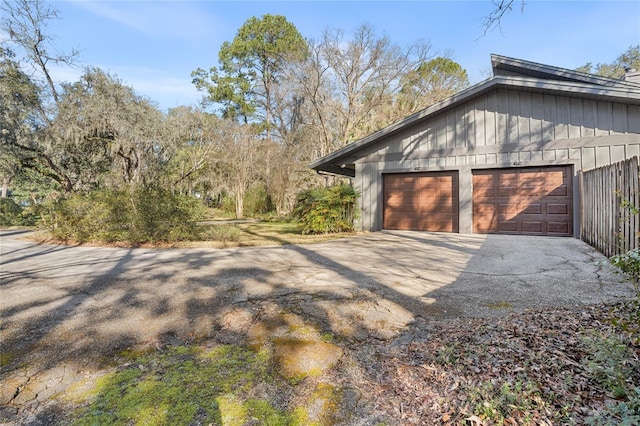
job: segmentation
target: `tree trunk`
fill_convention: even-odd
[[[10,182],[10,178],[6,176],[3,176],[2,183],[2,185],[0,193],[0,198],[7,198],[8,194],[8,187]]]
[[[242,190],[237,190],[236,193],[236,218],[238,219],[242,219],[243,217],[243,211],[244,191]]]

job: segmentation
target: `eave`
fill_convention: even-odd
[[[552,80],[526,77],[498,75],[470,87],[436,104],[341,148],[324,157],[317,160],[308,166],[313,169],[341,175],[353,177],[352,170],[353,163],[356,159],[355,153],[359,150],[399,131],[428,119],[433,116],[486,93],[501,88],[508,88],[523,91],[588,99],[640,105],[640,85],[634,84],[605,86],[584,82]]]
[[[640,84],[633,82],[624,80],[605,77],[568,69],[553,66],[494,54],[492,54],[491,59],[492,67],[494,76],[507,75],[511,75],[516,74],[520,76],[556,81],[564,81],[580,83],[584,83],[606,87],[615,87],[635,89],[640,89]]]

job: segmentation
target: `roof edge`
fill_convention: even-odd
[[[585,82],[547,80],[529,77],[501,76],[495,76],[467,88],[448,98],[429,107],[347,145],[311,163],[307,166],[318,171],[324,165],[332,161],[342,158],[359,149],[384,137],[392,134],[406,127],[414,124],[430,116],[443,111],[456,104],[479,95],[495,87],[510,87],[518,89],[533,90],[571,94],[584,94],[597,97],[610,98],[618,101],[626,99],[638,100],[640,105],[640,85],[624,86],[608,86],[596,85]]]
[[[520,69],[554,76],[562,80],[569,80],[609,87],[613,86],[617,86],[633,88],[640,88],[640,84],[626,80],[600,76],[588,73],[535,62],[496,54],[491,54],[491,62],[494,75],[496,74],[496,69],[502,69],[509,70],[509,68]]]

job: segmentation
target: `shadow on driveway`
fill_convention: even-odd
[[[131,348],[213,339],[224,342],[243,342],[254,324],[263,320],[292,326],[303,322],[352,343],[371,338],[391,340],[415,322],[479,316],[496,316],[532,307],[561,306],[608,301],[631,293],[631,286],[620,285],[620,278],[611,273],[603,257],[581,241],[570,238],[465,235],[394,231],[368,234],[311,245],[222,249],[127,249],[96,247],[65,247],[38,245],[3,233],[0,278],[2,363],[0,404],[18,409],[35,406],[104,367],[111,357]]]

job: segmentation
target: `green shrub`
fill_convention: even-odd
[[[636,288],[636,292],[640,294],[640,249],[634,249],[622,254],[614,256],[610,258],[612,265],[626,275]]]
[[[43,207],[42,223],[50,230],[54,237],[66,241],[71,240],[79,242],[127,242],[132,243],[165,242],[198,239],[200,231],[196,222],[204,216],[204,206],[196,199],[160,188],[135,187],[115,190],[98,190],[81,194],[73,194],[57,200],[49,200]]]
[[[234,197],[228,194],[226,194],[221,197],[221,200],[219,204],[219,208],[224,214],[235,218],[235,209],[236,203]]]
[[[627,336],[615,334],[605,335],[594,333],[595,334],[585,336],[584,341],[589,348],[589,352],[587,370],[596,381],[605,387],[614,399],[626,399],[626,397],[633,394],[633,389],[628,379],[634,375],[636,370],[640,366],[634,358],[634,350],[631,346]]]
[[[16,203],[12,200],[8,198],[2,198],[0,201],[0,226],[11,226],[16,224],[15,222],[19,221],[20,216],[22,212],[22,208]]]
[[[244,214],[248,217],[255,217],[262,216],[274,210],[273,204],[267,192],[265,185],[261,183],[256,183],[247,189],[244,199]]]
[[[600,425],[637,425],[640,420],[640,388],[634,387],[632,379],[637,373],[640,366],[635,350],[632,346],[626,335],[605,335],[595,334],[591,336],[586,336],[584,340],[589,349],[587,371],[593,379],[606,390],[611,400],[607,402],[606,408],[587,419],[587,424]]]
[[[298,196],[293,215],[298,221],[303,234],[322,234],[344,232],[352,232],[354,228],[354,222],[357,212],[357,200],[359,195],[355,189],[347,185],[339,185],[328,188],[314,188],[301,192]]]
[[[613,266],[626,276],[634,284],[636,295],[628,302],[628,309],[614,309],[614,315],[613,324],[618,327],[629,336],[632,342],[638,346],[640,343],[640,249],[635,249],[622,254],[611,257],[610,260]]]
[[[26,209],[10,198],[0,198],[0,226],[31,226],[35,224],[36,216],[31,213],[30,209]]]

